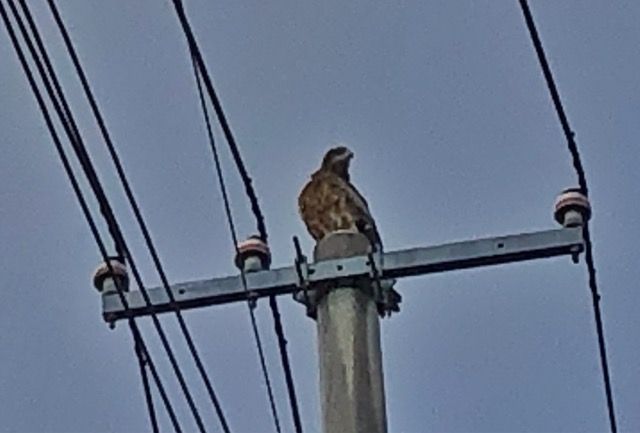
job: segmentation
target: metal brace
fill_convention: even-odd
[[[393,289],[396,279],[381,279],[382,276],[379,270],[383,269],[382,258],[382,254],[378,251],[374,251],[373,244],[368,254],[368,263],[370,267],[369,275],[372,281],[374,299],[377,305],[379,313],[381,317],[390,317],[392,313],[400,311],[399,304],[402,299],[401,295]]]
[[[375,247],[372,245],[368,253],[368,265],[370,266],[369,277],[369,282],[361,281],[355,285],[367,290],[369,286],[370,288],[379,313],[381,317],[391,316],[392,312],[400,312],[399,304],[402,298],[400,294],[393,289],[396,279],[383,279],[380,270],[383,269],[382,262],[382,254],[375,251]],[[294,300],[305,305],[307,316],[316,320],[317,314],[317,304],[324,291],[321,288],[311,289],[309,278],[310,270],[307,258],[302,252],[299,240],[295,235],[293,241],[296,255],[295,262],[295,268],[297,276],[297,286],[301,289],[293,294]]]
[[[299,240],[297,236],[293,236],[293,241],[296,254],[295,262],[294,263],[298,280],[296,285],[303,290],[292,293],[294,300],[303,304],[306,308],[306,312],[307,316],[314,319],[316,318],[317,299],[317,295],[314,290],[309,290],[309,268],[307,258],[302,252]]]

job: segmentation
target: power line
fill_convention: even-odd
[[[264,217],[261,211],[255,191],[252,185],[252,181],[244,165],[234,137],[219,100],[214,88],[192,30],[183,7],[181,0],[172,0],[183,30],[187,39],[190,51],[201,74],[202,79],[215,111],[232,154],[234,160],[243,182],[246,192],[251,204],[251,208],[256,218],[258,233],[264,242],[268,242],[268,237],[264,221]]]
[[[287,342],[285,336],[277,301],[276,296],[273,295],[269,297],[270,307],[274,321],[274,327],[278,339],[281,361],[285,374],[285,378],[294,425],[296,433],[302,433],[302,425],[294,383],[290,364],[286,346]]]
[[[140,345],[141,351],[140,355],[144,356],[145,365],[148,366],[160,395],[173,427],[176,433],[182,433],[182,429],[180,425],[174,410],[169,400],[165,389],[161,382],[160,377],[152,360],[149,352],[142,338],[141,334],[137,325],[133,318],[129,318],[129,323],[135,343]],[[148,385],[144,384],[148,410],[152,418],[150,420],[155,429],[156,420],[154,423],[155,416],[155,412],[153,408],[153,402],[151,396],[151,391],[146,389]],[[126,298],[124,294],[124,290],[116,284],[119,297],[124,307],[126,304]],[[113,269],[109,261],[107,259],[109,270],[113,275]],[[143,382],[147,382],[146,375],[143,375]]]
[[[224,182],[220,179],[221,172],[210,126],[202,89],[201,79],[203,81],[221,126],[242,180],[254,214],[260,238],[266,243],[268,239],[265,223],[252,182],[244,165],[234,137],[212,83],[192,29],[189,23],[181,0],[174,0],[174,5],[183,30],[187,39],[196,77],[200,97],[207,124],[209,139],[213,152],[221,188],[224,188]],[[302,426],[298,406],[294,383],[287,350],[287,344],[276,297],[272,296],[269,301],[280,353],[282,365],[284,372],[292,415],[297,433],[302,433]],[[237,238],[232,220],[231,213],[227,200],[225,207],[234,244],[237,248]],[[274,418],[278,417],[273,406],[274,413]]]
[[[255,217],[258,231],[261,239],[266,243],[268,238],[264,217],[261,211],[252,182],[244,165],[234,137],[214,88],[187,17],[181,0],[174,0],[174,5],[189,45],[189,49],[194,67],[202,107],[205,112],[206,122],[210,123],[206,111],[202,89],[201,79],[203,80],[213,106],[221,125],[243,183]],[[278,342],[282,365],[284,371],[293,420],[297,433],[302,433],[302,428],[293,378],[286,346],[287,342],[285,337],[277,300],[275,296],[270,296],[269,303]],[[220,178],[221,172],[214,141],[208,123],[207,127],[210,141],[216,162],[216,167]],[[225,204],[227,215],[232,215],[228,205]],[[235,233],[233,222],[229,222],[230,230]],[[233,236],[234,245],[238,245],[237,236]],[[224,182],[219,179],[220,186],[224,188]]]
[[[195,59],[192,55],[192,63],[198,91],[199,99],[205,123],[208,138],[214,161],[215,169],[224,204],[225,213],[231,237],[236,253],[238,252],[238,239],[229,199],[220,161],[219,155],[213,134],[208,111],[202,90],[201,75],[198,70]],[[250,302],[248,302],[248,310],[255,343],[264,380],[274,423],[277,432],[281,432],[279,419],[265,358],[262,344],[256,321],[254,309]],[[244,290],[248,291],[244,270],[240,268],[241,276],[241,280]]]
[[[25,6],[24,2],[20,2],[26,17],[38,44],[41,50],[42,49],[39,36],[35,32],[31,15],[29,13],[28,9],[25,10]],[[118,240],[118,236],[112,232],[111,234],[114,241],[116,253],[120,256],[123,255]],[[102,203],[104,199],[104,193],[101,189],[97,189],[96,192],[99,202]],[[100,205],[100,209],[106,219],[110,218],[107,214],[110,210]],[[22,28],[22,25],[17,12],[14,12],[18,26]],[[15,7],[13,0],[9,0],[9,6],[13,11]],[[49,60],[45,59],[47,68],[51,73],[51,66]],[[66,114],[63,120],[61,119],[62,122],[69,121],[73,122],[73,119],[67,119]],[[60,99],[60,90],[56,84],[55,89]],[[68,110],[65,102],[61,99],[66,112]],[[24,36],[28,46],[30,41],[26,39],[28,37]],[[74,129],[73,133],[77,136],[77,132]],[[109,230],[111,231],[113,227],[108,226]],[[26,35],[26,30],[21,34]]]
[[[147,305],[151,306],[151,302],[121,231],[92,164],[63,93],[36,28],[32,28],[43,58],[48,67],[51,78],[61,100],[58,101],[38,54],[12,0],[9,0],[9,4],[41,77],[56,112],[66,132],[99,203],[111,232],[116,242],[129,259],[134,276]],[[205,428],[182,373],[157,316],[153,314],[152,319],[167,354],[185,397],[200,431],[204,432]],[[25,3],[21,0],[23,11],[29,16],[29,10]]]
[[[156,269],[159,274],[168,297],[173,306],[181,330],[213,406],[222,428],[225,433],[230,433],[228,425],[219,400],[217,396],[183,317],[179,309],[175,304],[175,298],[172,292],[167,278],[145,222],[132,190],[127,180],[124,170],[96,101],[65,25],[53,0],[47,0],[63,38],[92,109],[109,152],[117,171],[118,176],[124,189],[153,260]],[[200,420],[198,423],[201,429],[205,429]]]
[[[9,20],[3,4],[0,0],[0,13],[24,72],[42,113],[47,127],[52,138],[58,154],[85,218],[89,224],[90,230],[98,246],[100,252],[112,275],[113,269],[99,232],[63,147],[57,134],[48,110],[36,83],[27,61],[21,48],[12,25]],[[181,433],[181,429],[179,425],[173,409],[149,352],[133,317],[128,317],[128,323],[135,343],[146,356],[146,360],[164,404],[176,432]],[[116,287],[124,307],[128,310],[127,300],[124,296],[122,287],[116,282]],[[15,7],[10,3],[13,12],[15,13]]]
[[[134,348],[138,362],[146,401],[151,425],[154,433],[159,433],[159,428],[156,414],[154,406],[153,397],[148,378],[147,371],[147,360],[144,352],[139,345],[137,340],[135,341]]]
[[[527,0],[519,0],[524,18],[550,93],[552,100],[563,130],[572,159],[573,165],[577,175],[580,189],[584,195],[588,197],[588,190],[585,171],[582,164],[580,155],[575,138],[575,134],[571,129],[563,106],[532,15]],[[585,242],[585,260],[588,271],[588,283],[591,292],[598,340],[600,358],[604,382],[610,428],[613,433],[617,433],[617,425],[615,415],[613,396],[606,349],[603,322],[599,303],[601,299],[598,290],[595,265],[593,255],[593,250],[588,221],[585,221],[583,228],[583,235]]]
[[[27,77],[38,102],[61,159],[84,213],[104,260],[108,267],[110,272],[113,273],[113,269],[109,260],[107,253],[96,226],[91,216],[89,209],[78,185],[68,160],[60,142],[52,122],[45,104],[39,91],[32,74],[20,47],[12,27],[3,8],[3,16],[5,19],[5,24],[11,36],[12,41]],[[181,430],[178,424],[173,410],[168,399],[154,365],[147,350],[136,323],[130,317],[129,324],[135,341],[143,347],[148,356],[149,366],[173,423],[177,432]],[[9,4],[20,27],[24,37],[31,50],[33,47],[21,21],[14,4],[10,0]],[[117,289],[124,307],[128,310],[128,305],[120,287],[116,284]],[[37,65],[41,67],[37,57],[33,57]],[[48,84],[45,76],[43,76],[43,83]],[[55,106],[59,109],[54,98],[52,98]],[[60,110],[57,115],[61,115]],[[61,116],[61,121],[64,121]]]

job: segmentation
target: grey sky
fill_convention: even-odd
[[[569,156],[516,1],[371,1],[280,2],[190,0],[186,7],[266,214],[275,266],[292,263],[291,235],[301,235],[308,252],[312,245],[297,215],[296,196],[330,144],[343,141],[354,150],[353,179],[369,200],[388,250],[555,227],[550,209],[557,192],[576,183]],[[550,432],[607,431],[607,422],[591,304],[584,266],[559,259],[403,280],[398,287],[404,297],[401,313],[383,323],[384,365],[391,432]],[[99,298],[89,279],[100,258],[4,29],[0,31],[0,264],[0,432],[119,432],[148,430],[146,410],[128,328],[121,325],[111,332],[101,320]],[[213,172],[186,47],[173,8],[168,1],[60,1],[59,4],[172,282],[234,273],[232,249]],[[595,212],[592,228],[620,432],[640,431],[640,331],[637,242],[640,87],[639,2],[629,0],[613,3],[532,1],[531,5],[585,162]],[[244,304],[187,313],[188,321],[227,413],[233,432],[273,431]],[[74,111],[149,286],[158,281],[44,2],[30,2],[72,101]],[[280,299],[306,431],[318,431],[315,328],[298,304],[287,298]],[[285,430],[292,430],[268,307],[261,302],[258,312]],[[221,145],[235,213],[242,237],[255,232],[253,219],[225,147]],[[208,424],[218,427],[172,317],[164,318]],[[170,373],[154,332],[143,328],[186,427],[195,429]]]

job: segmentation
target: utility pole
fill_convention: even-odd
[[[378,308],[375,301],[373,288],[370,281],[367,285],[358,287],[340,287],[322,289],[316,300],[317,328],[322,421],[324,432],[385,433],[387,429]],[[366,255],[371,247],[368,238],[360,233],[336,232],[321,240],[314,251],[315,262]]]
[[[124,293],[130,310],[125,310],[117,293],[109,284],[96,284],[102,295],[104,320],[110,324],[123,319],[171,311],[175,308],[188,309],[233,302],[254,302],[259,298],[277,295],[290,294],[307,305],[307,315],[317,319],[323,433],[386,433],[387,426],[378,315],[398,311],[399,295],[391,289],[394,279],[399,278],[568,255],[577,263],[580,254],[584,249],[583,226],[590,216],[590,206],[586,196],[576,189],[567,189],[559,196],[555,204],[555,219],[564,228],[558,229],[457,242],[441,245],[386,252],[371,253],[368,238],[358,233],[334,232],[318,243],[314,252],[314,263],[307,263],[300,250],[294,266],[269,270],[270,257],[268,246],[254,236],[238,246],[237,266],[245,270],[246,291],[240,275],[174,284],[171,289],[175,302],[171,303],[164,288],[148,289],[151,304],[147,303],[137,290]],[[104,279],[107,267],[103,264],[96,273]]]

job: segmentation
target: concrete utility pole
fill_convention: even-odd
[[[317,300],[317,328],[319,356],[321,404],[323,432],[386,433],[387,429],[384,388],[380,344],[380,327],[377,307],[370,281],[368,286],[352,287],[339,287],[322,289]],[[358,233],[343,233],[337,232],[330,235],[317,244],[314,254],[315,262],[367,255],[370,243],[367,237]]]
[[[300,251],[294,266],[269,270],[270,256],[268,246],[255,237],[240,244],[237,265],[246,271],[247,291],[239,275],[177,284],[170,288],[176,303],[171,303],[164,288],[148,289],[150,305],[137,290],[124,293],[130,310],[126,311],[111,284],[99,285],[103,302],[103,317],[110,325],[121,319],[171,311],[175,306],[186,309],[240,301],[244,302],[275,295],[293,294],[295,299],[306,304],[307,314],[317,319],[322,414],[324,433],[386,433],[387,428],[378,314],[398,311],[399,296],[390,287],[391,279],[568,255],[576,262],[584,247],[582,227],[591,214],[588,198],[575,189],[568,189],[559,196],[555,205],[555,220],[564,227],[560,229],[457,242],[441,245],[369,254],[369,239],[358,233],[335,232],[319,242],[314,253],[314,263],[308,263]],[[106,265],[98,270],[97,277],[104,278]]]

